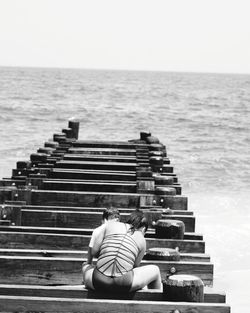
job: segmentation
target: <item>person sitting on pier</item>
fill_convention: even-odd
[[[142,211],[136,209],[129,217],[126,224],[118,221],[112,220],[102,225],[99,229],[99,235],[90,243],[93,256],[98,256],[96,267],[89,263],[83,265],[83,280],[86,287],[94,290],[110,292],[118,292],[122,293],[135,291],[141,289],[146,286],[150,289],[161,289],[161,277],[159,268],[155,265],[151,265],[139,266],[146,250],[146,241],[144,236],[148,227],[148,223]]]
[[[94,256],[92,251],[94,242],[96,242],[96,240],[98,240],[99,235],[101,235],[103,228],[103,224],[105,224],[110,221],[120,221],[120,213],[118,209],[111,207],[110,208],[106,208],[103,210],[102,219],[102,225],[98,227],[93,231],[90,242],[88,247],[87,264],[92,264],[92,261]]]

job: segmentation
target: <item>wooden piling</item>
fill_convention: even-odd
[[[78,139],[79,133],[80,121],[76,119],[73,118],[69,120],[68,123],[68,128],[72,129],[71,130],[71,131],[70,135],[72,136],[72,138]]]
[[[163,289],[164,299],[168,301],[187,302],[204,302],[204,284],[200,278],[196,276],[188,275],[172,275],[167,278],[163,283]]]

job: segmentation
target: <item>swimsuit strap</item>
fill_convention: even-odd
[[[104,274],[108,272],[110,276],[114,277],[117,276],[122,275],[132,270],[134,265],[135,260],[138,254],[139,248],[136,242],[129,233],[129,229],[125,223],[126,233],[124,234],[112,234],[105,236],[101,248],[99,257],[97,263],[97,269]]]

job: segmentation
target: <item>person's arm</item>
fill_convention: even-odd
[[[88,264],[92,264],[92,261],[95,256],[98,256],[101,244],[103,240],[105,231],[105,224],[102,225],[94,230],[92,234],[88,248],[87,263]]]
[[[144,238],[142,239],[144,239],[141,245],[140,251],[136,259],[134,264],[134,268],[137,267],[139,267],[142,260],[145,254],[146,248],[146,242]]]
[[[94,257],[92,252],[92,248],[89,246],[88,248],[87,259],[86,263],[88,264],[92,264],[93,257]]]

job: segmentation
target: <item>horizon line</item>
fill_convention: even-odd
[[[140,72],[152,72],[167,73],[171,73],[202,74],[211,74],[226,75],[224,74],[233,75],[250,75],[250,72],[229,72],[231,71],[226,72],[206,71],[183,70],[168,70],[138,69],[115,68],[106,68],[102,67],[98,68],[93,67],[93,68],[82,67],[66,66],[48,66],[26,65],[1,65],[0,63],[0,68],[17,68],[38,69],[53,69],[72,70],[76,70],[97,71],[109,71]]]

